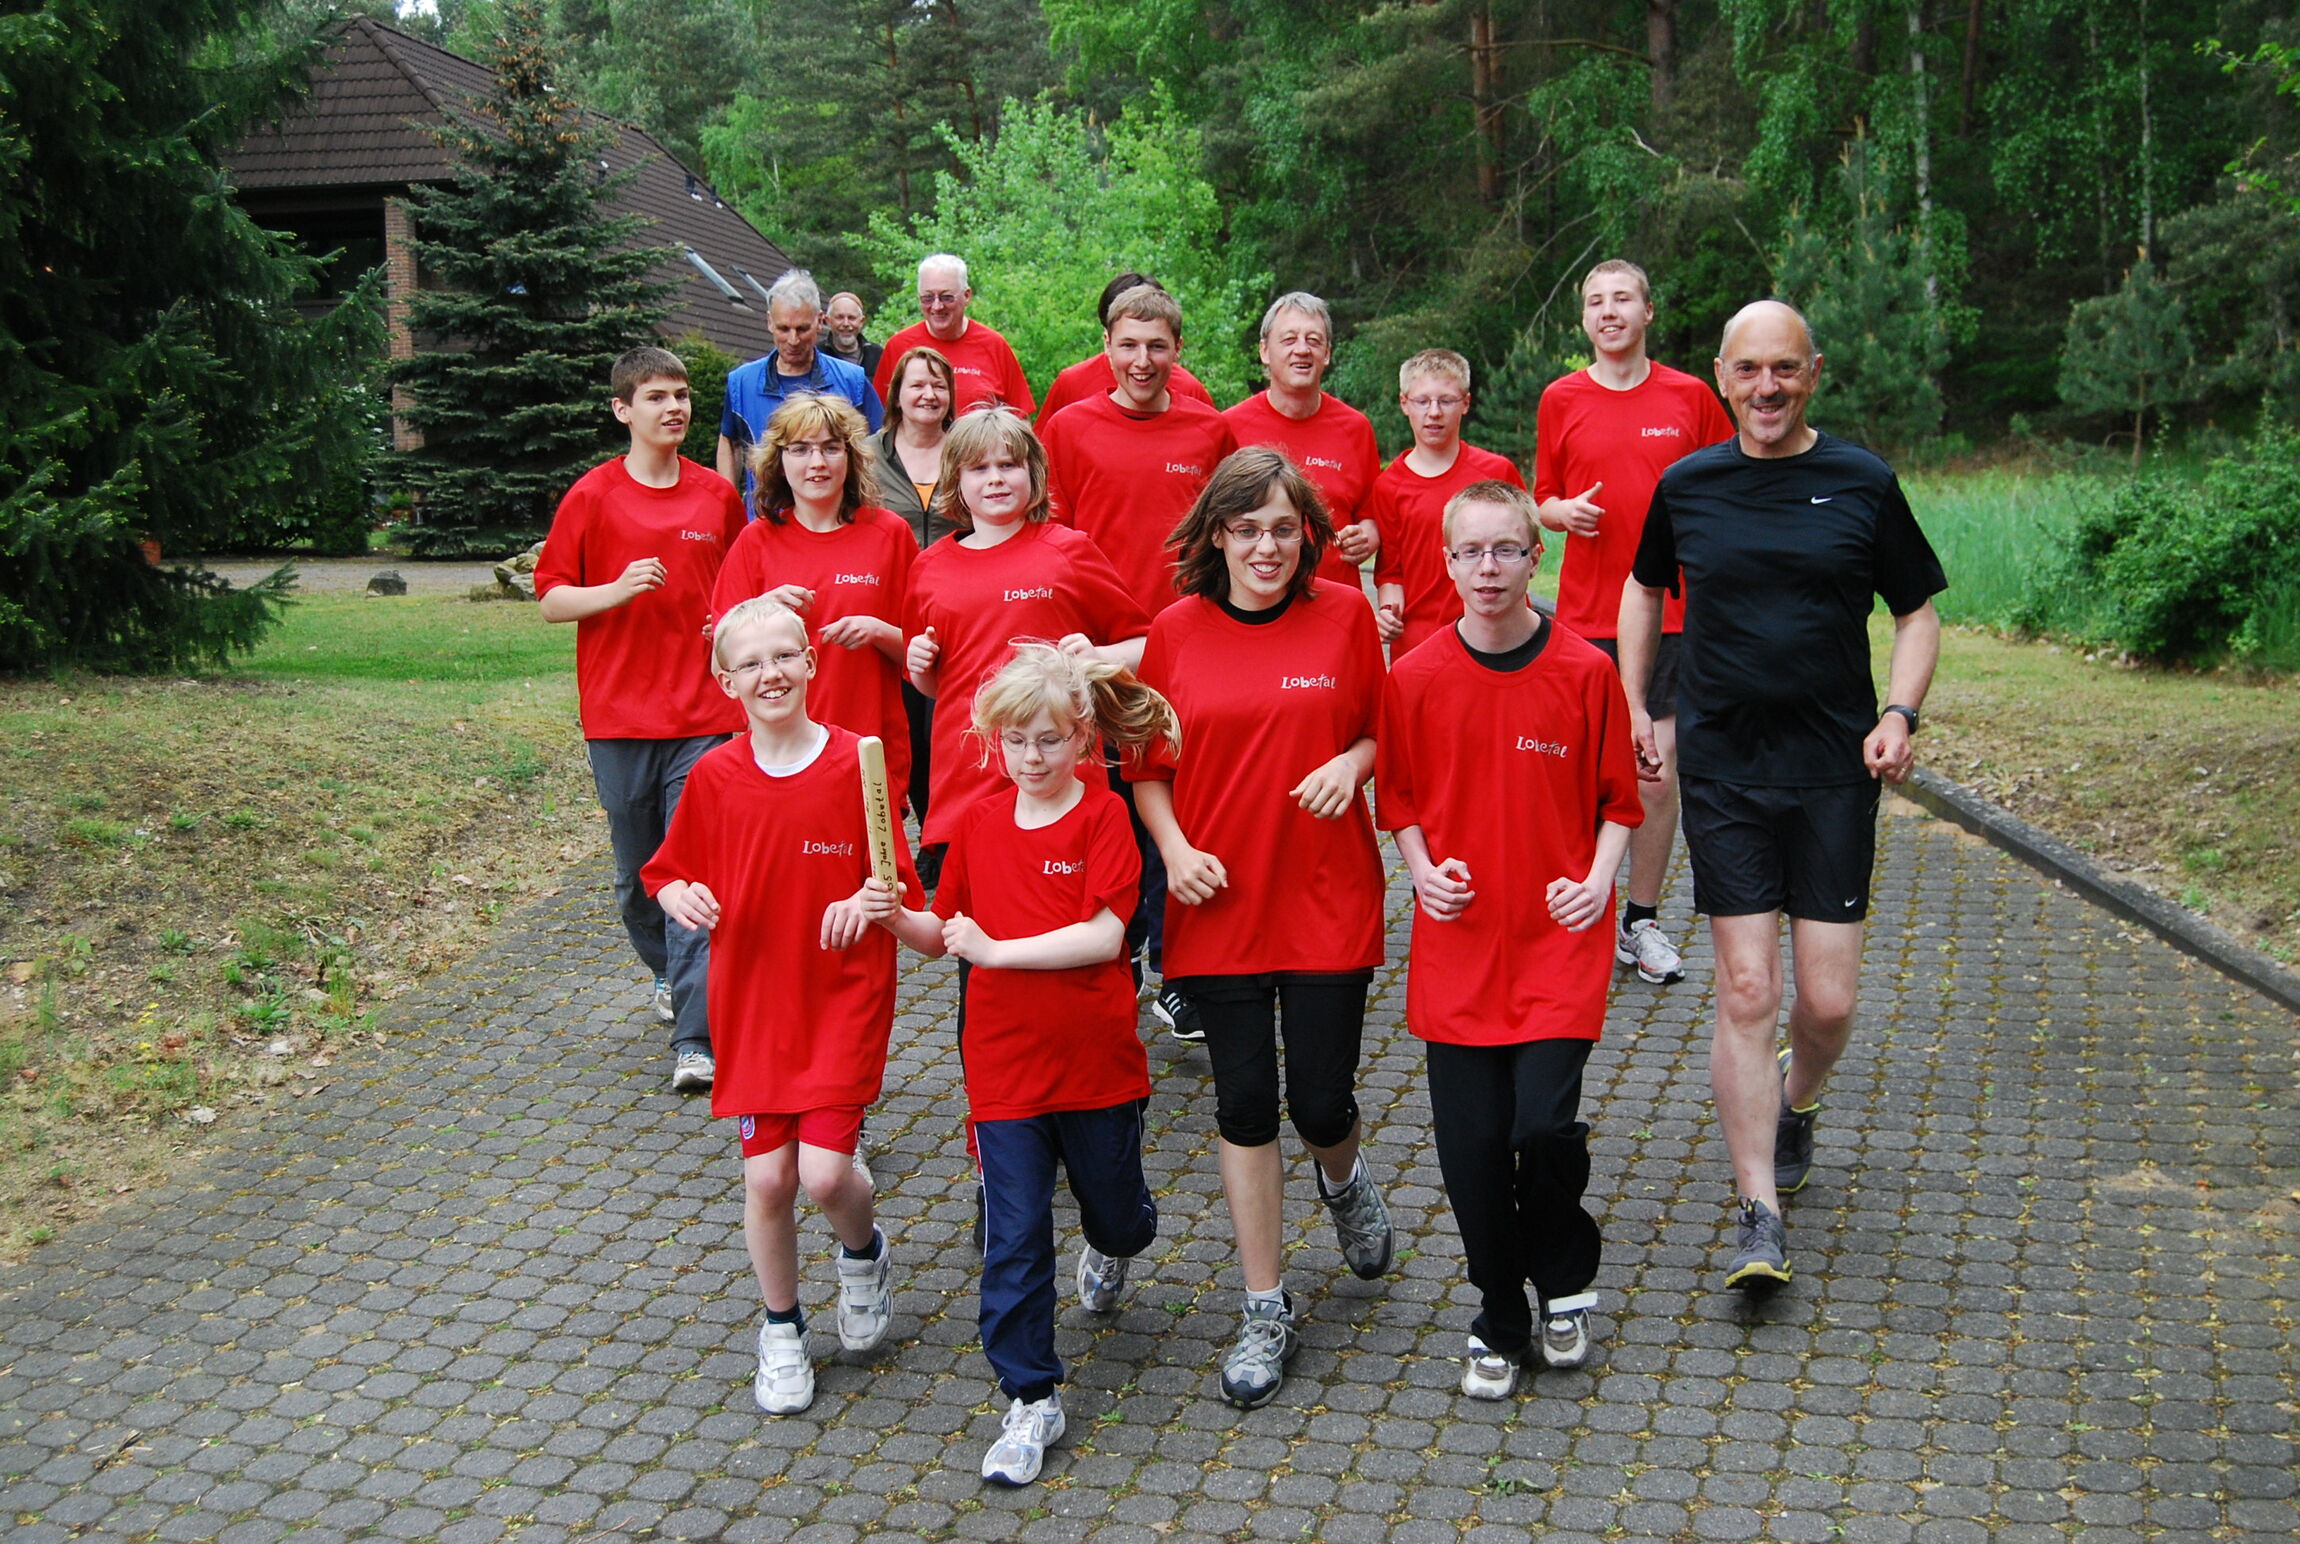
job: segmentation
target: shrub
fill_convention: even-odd
[[[2213,459],[2200,478],[2159,474],[2128,480],[2081,512],[2062,561],[2042,569],[2021,612],[2023,625],[2067,634],[2160,662],[2209,662],[2222,658],[2277,665],[2289,651],[2295,563],[2300,560],[2300,432],[2271,425],[2238,452]]]

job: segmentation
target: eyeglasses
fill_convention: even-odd
[[[955,306],[964,298],[960,292],[938,291],[940,292],[920,292],[918,296],[919,303],[923,306]]]
[[[1418,413],[1436,410],[1453,410],[1463,406],[1467,398],[1456,394],[1436,397],[1410,397],[1405,399],[1406,408]]]
[[[1001,735],[1001,743],[1009,754],[1024,755],[1034,746],[1041,758],[1050,759],[1073,741],[1074,735],[1043,735],[1032,738],[1017,732],[1006,732]]]
[[[1466,546],[1449,549],[1446,555],[1450,561],[1474,567],[1489,556],[1502,566],[1513,565],[1531,558],[1537,549],[1519,543],[1500,543],[1485,547]]]
[[[843,442],[801,442],[786,444],[782,452],[784,456],[804,461],[816,457],[828,461],[845,459],[848,449]]]
[[[805,661],[808,650],[783,650],[775,653],[766,660],[748,659],[730,668],[727,673],[732,677],[739,679],[754,677],[771,665],[779,671],[788,672],[798,669]]]
[[[1220,528],[1231,540],[1247,546],[1258,545],[1265,535],[1280,546],[1290,546],[1303,541],[1305,533],[1304,527],[1297,523],[1288,522],[1265,527],[1246,521],[1223,523]]]

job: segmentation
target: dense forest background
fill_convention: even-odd
[[[1576,278],[1594,259],[1625,254],[1656,279],[1656,356],[1700,368],[1731,309],[1771,291],[1807,307],[1831,362],[1824,418],[1846,432],[1904,451],[1986,445],[2029,434],[2130,448],[2164,424],[2208,438],[2300,401],[2293,333],[2300,294],[2290,9],[2274,0],[1162,0],[551,0],[568,71],[590,104],[646,125],[827,283],[864,293],[881,334],[909,319],[908,261],[946,244],[976,263],[977,314],[1006,331],[1040,377],[1095,345],[1091,297],[1118,266],[1155,270],[1185,301],[1193,366],[1233,394],[1253,384],[1251,324],[1274,289],[1307,287],[1334,303],[1344,344],[1332,385],[1400,433],[1385,404],[1396,361],[1422,345],[1456,346],[1479,366],[1477,434],[1506,448],[1525,444],[1538,387],[1579,355]],[[486,25],[488,0],[445,0],[401,21],[455,44]]]

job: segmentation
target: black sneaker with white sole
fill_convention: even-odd
[[[1206,1037],[1196,1001],[1169,985],[1163,985],[1151,1005],[1152,1015],[1166,1026],[1176,1040],[1191,1043],[1202,1043]]]

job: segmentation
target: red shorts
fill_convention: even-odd
[[[737,1118],[741,1154],[747,1158],[776,1151],[794,1141],[851,1156],[857,1149],[865,1109],[860,1106],[818,1108],[796,1113],[744,1115]]]

